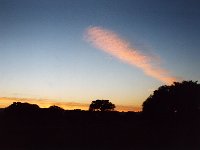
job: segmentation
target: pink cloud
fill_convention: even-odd
[[[153,57],[146,55],[142,53],[137,49],[133,47],[130,46],[130,44],[121,38],[115,33],[111,31],[104,29],[100,27],[91,27],[87,29],[86,33],[86,37],[87,41],[97,48],[113,56],[126,63],[139,68],[147,75],[152,77],[166,84],[170,84],[177,80],[175,78],[171,76],[170,75],[168,70],[164,69],[159,66],[160,62],[155,60],[153,62]]]

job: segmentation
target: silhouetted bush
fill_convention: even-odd
[[[57,112],[63,112],[64,110],[64,109],[58,106],[54,105],[53,105],[49,107],[49,110]]]
[[[62,116],[65,110],[62,108],[58,106],[54,105],[52,106],[50,106],[47,110],[49,111],[49,115],[53,116],[57,116],[58,117]]]

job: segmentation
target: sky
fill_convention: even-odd
[[[140,108],[143,102],[152,92],[160,86],[166,84],[170,84],[175,81],[190,80],[200,80],[199,60],[200,50],[200,9],[199,11],[200,2],[193,0],[170,0],[166,1],[158,0],[103,0],[99,1],[93,0],[6,0],[0,0],[0,103],[0,107],[11,103],[11,99],[21,101],[35,102],[43,106],[42,103],[57,104],[63,107],[63,103],[68,104],[74,104],[86,106],[93,100],[100,99],[108,99],[125,110],[125,107],[130,110],[136,110]]]

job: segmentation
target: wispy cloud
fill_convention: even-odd
[[[36,104],[42,108],[47,108],[53,105],[55,105],[63,108],[67,110],[81,109],[82,110],[88,110],[89,106],[90,105],[85,103],[69,102],[63,102],[50,100],[46,99],[42,99],[26,98],[7,97],[6,97],[0,97],[0,108],[4,108],[10,105],[14,102],[26,102],[32,104]],[[120,105],[116,105],[116,110],[121,111],[140,111],[141,109],[140,107],[126,106]]]
[[[113,32],[100,27],[90,27],[86,30],[86,34],[85,34],[87,41],[93,45],[97,48],[113,56],[114,56],[120,60],[133,66],[135,66],[141,69],[142,69],[145,74],[161,81],[166,84],[170,84],[177,80],[175,78],[171,76],[170,77],[169,71],[165,69],[161,68],[160,63],[158,60],[156,60],[151,56],[146,55],[135,48],[130,46],[130,44],[121,38],[115,33]]]

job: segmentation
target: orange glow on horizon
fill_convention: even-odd
[[[10,105],[14,102],[26,102],[32,104],[36,104],[40,107],[43,108],[47,108],[53,105],[55,105],[60,107],[66,110],[72,110],[76,109],[87,110],[89,109],[89,104],[80,103],[72,102],[62,102],[49,100],[45,99],[46,100],[38,99],[24,98],[20,98],[4,97],[0,97],[0,108],[4,108]],[[119,111],[141,111],[141,108],[139,107],[128,106],[116,105],[116,110]]]

